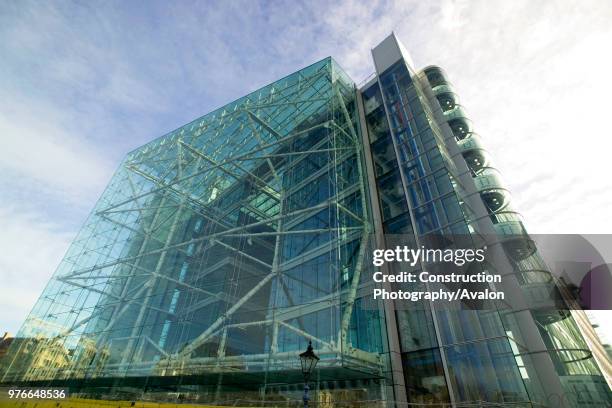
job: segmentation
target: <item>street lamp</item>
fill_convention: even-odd
[[[308,345],[307,350],[299,355],[302,371],[304,378],[304,393],[303,397],[304,407],[307,408],[309,399],[308,393],[309,389],[308,383],[310,376],[314,369],[320,358],[314,353],[312,346],[312,342],[310,340]]]

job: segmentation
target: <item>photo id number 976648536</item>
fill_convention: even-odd
[[[48,388],[35,389],[33,388],[9,388],[7,392],[9,399],[64,399],[68,397],[68,389]]]

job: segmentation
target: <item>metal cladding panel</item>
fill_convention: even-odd
[[[397,38],[393,32],[378,45],[372,49],[372,54],[376,69],[379,75],[398,61],[403,58],[407,62],[412,72],[414,65],[412,59],[404,46]]]

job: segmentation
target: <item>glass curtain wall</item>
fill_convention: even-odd
[[[108,396],[182,393],[197,401],[280,398],[301,399],[302,378],[298,357],[310,340],[321,359],[314,377],[318,385],[314,397],[327,401],[342,399],[381,400],[386,367],[381,355],[386,347],[384,314],[366,297],[367,241],[371,229],[369,203],[362,170],[363,148],[357,122],[354,84],[331,58],[327,58],[208,114],[128,154],[79,233],[19,333],[1,367],[2,382],[68,383],[78,392]]]

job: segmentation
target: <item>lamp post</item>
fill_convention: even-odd
[[[310,340],[308,345],[307,350],[299,355],[301,366],[302,371],[304,378],[304,392],[303,396],[304,408],[308,407],[309,396],[308,394],[309,388],[308,383],[310,376],[314,369],[320,358],[314,353],[312,346],[312,342]]]

